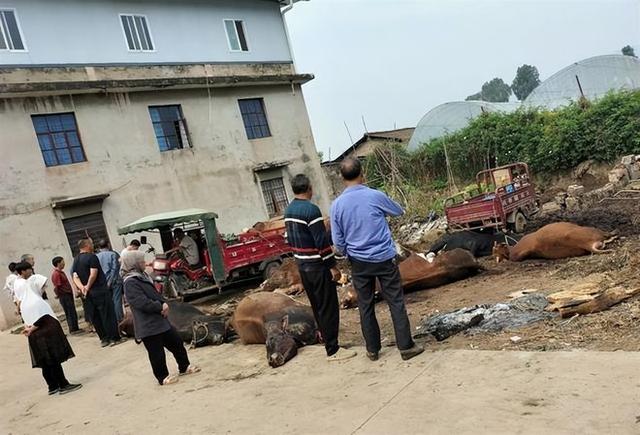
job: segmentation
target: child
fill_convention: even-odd
[[[57,256],[52,259],[52,264],[54,268],[51,277],[51,281],[54,286],[54,291],[56,296],[64,310],[70,334],[75,334],[80,332],[72,287],[64,271],[65,263],[64,258]]]

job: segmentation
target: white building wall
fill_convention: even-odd
[[[0,0],[0,9],[11,8],[16,10],[26,46],[27,52],[0,51],[0,65],[38,65],[124,63],[189,63],[222,62],[291,62],[291,57],[278,2],[261,0],[142,0],[128,1],[82,0]],[[146,15],[155,47],[155,52],[130,52],[127,47],[119,14]],[[244,19],[249,52],[230,52],[223,23],[224,19]]]
[[[296,173],[306,172],[314,182],[315,201],[327,213],[330,199],[321,171],[300,86],[277,86],[163,91],[100,95],[96,94],[56,97],[0,100],[0,151],[4,157],[0,162],[0,265],[6,265],[28,251],[36,256],[36,272],[48,275],[51,269],[50,260],[57,254],[69,259],[71,255],[59,212],[50,208],[54,199],[109,193],[101,208],[113,247],[121,248],[121,239],[116,228],[148,214],[188,208],[205,208],[219,213],[219,231],[227,233],[236,232],[268,217],[258,180],[252,168],[260,164],[277,161],[290,161],[289,165],[281,169],[285,182]],[[30,116],[36,114],[65,112],[74,111],[88,162],[47,168],[44,164]],[[191,136],[193,149],[159,152],[148,111],[148,105],[181,104]],[[254,140],[247,140],[237,100],[251,97],[263,97],[272,137]]]

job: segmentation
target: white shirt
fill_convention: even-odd
[[[38,320],[44,316],[49,315],[54,318],[56,318],[51,306],[41,297],[48,279],[42,275],[34,274],[27,280],[20,278],[16,280],[14,290],[17,300],[20,301],[20,313],[26,325],[32,325]]]
[[[185,235],[181,241],[179,245],[183,250],[184,255],[189,265],[194,265],[198,264],[200,259],[197,245],[195,241],[189,236]]]
[[[14,288],[15,282],[18,277],[18,276],[13,273],[6,277],[5,283],[4,290],[8,292],[13,302],[14,301],[15,302]]]

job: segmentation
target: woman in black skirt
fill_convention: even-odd
[[[165,348],[173,354],[178,364],[179,375],[186,375],[199,372],[200,368],[190,364],[187,353],[183,343],[176,330],[168,320],[169,307],[162,296],[156,291],[153,281],[145,271],[145,262],[144,253],[140,251],[125,251],[121,258],[121,269],[123,273],[125,296],[133,314],[135,337],[143,342],[148,354],[153,373],[160,385],[168,385],[178,381],[178,376],[169,374],[166,362]]]
[[[81,388],[82,384],[71,384],[66,378],[61,364],[71,358],[75,356],[71,347],[63,331],[50,306],[42,297],[47,280],[43,275],[34,275],[32,267],[29,263],[24,262],[17,265],[16,270],[24,280],[14,289],[16,298],[18,302],[18,308],[25,324],[24,334],[28,337],[30,354],[33,368],[41,368],[43,376],[48,386],[49,395],[58,394],[65,394]]]

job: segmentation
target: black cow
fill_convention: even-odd
[[[463,249],[471,252],[474,257],[483,257],[491,255],[495,243],[507,243],[512,247],[519,241],[512,235],[507,235],[502,232],[497,232],[492,234],[486,233],[482,233],[471,231],[460,231],[446,234],[433,244],[428,252],[432,252],[436,254],[441,251],[450,251],[454,249]]]
[[[227,327],[225,317],[208,315],[198,309],[190,304],[176,301],[167,301],[170,307],[168,319],[175,328],[183,341],[197,347],[222,344],[227,339]],[[119,327],[120,332],[133,338],[134,334],[133,318],[131,312],[127,309],[124,319],[120,322]]]

